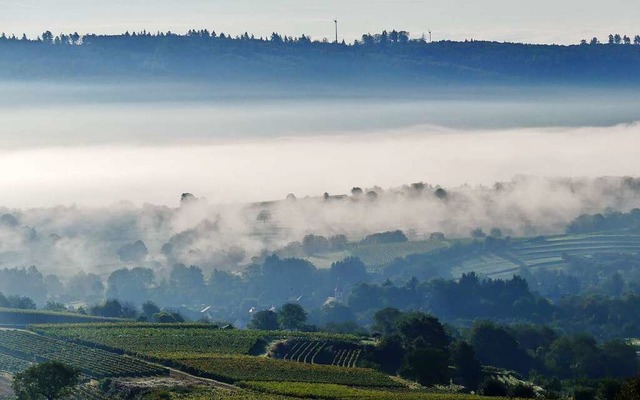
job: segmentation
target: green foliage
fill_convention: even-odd
[[[305,310],[300,305],[292,303],[287,303],[281,307],[278,311],[278,320],[281,326],[286,329],[292,330],[296,330],[302,328],[307,319],[307,314]]]
[[[601,380],[597,391],[597,400],[615,400],[622,390],[623,382],[619,380],[610,378],[606,378]]]
[[[159,323],[181,323],[185,322],[183,317],[178,313],[176,312],[162,311],[161,312],[154,314],[153,317],[154,321],[158,322]]]
[[[508,389],[507,385],[503,382],[495,378],[489,378],[481,385],[480,392],[482,395],[492,397],[506,397],[508,394]]]
[[[620,392],[616,398],[616,400],[635,400],[640,399],[640,376],[639,376],[625,382],[621,388]]]
[[[58,399],[70,392],[72,388],[78,384],[80,374],[80,370],[70,366],[57,362],[47,362],[29,368],[26,370],[15,375],[13,383],[13,389],[19,400],[38,400],[42,399],[51,400]]]
[[[510,388],[509,393],[509,397],[517,398],[522,399],[528,399],[536,397],[536,393],[533,387],[529,384],[518,383],[514,387]]]
[[[377,233],[375,234],[369,235],[363,239],[360,243],[365,245],[369,244],[376,244],[399,243],[405,243],[409,241],[407,237],[402,231],[398,230],[397,231]]]
[[[51,311],[62,312],[66,312],[68,311],[67,307],[63,304],[58,302],[50,301],[48,301],[45,306],[43,310]]]
[[[367,272],[365,264],[359,259],[355,257],[349,257],[332,264],[330,270],[330,284],[333,286],[338,285],[343,288],[352,286],[359,283],[367,280]]]
[[[0,307],[4,308],[27,309],[36,309],[36,305],[34,301],[28,297],[12,296],[6,296],[0,292]]]
[[[469,334],[470,343],[475,350],[478,358],[484,365],[489,365],[527,373],[531,367],[532,363],[531,357],[521,348],[513,335],[506,329],[491,322],[483,321],[474,324]]]
[[[373,315],[374,323],[372,329],[384,335],[391,335],[397,333],[397,324],[402,314],[398,309],[388,307],[381,310],[375,312],[374,317]]]
[[[280,327],[277,314],[275,312],[268,310],[263,310],[255,313],[252,317],[252,319],[249,324],[249,328],[251,329],[267,331],[274,331],[279,329]]]
[[[444,384],[448,383],[450,378],[449,371],[449,354],[446,350],[430,347],[418,347],[408,351],[404,363],[399,372],[402,377],[416,381],[425,386],[431,386],[437,384]]]
[[[461,384],[472,390],[476,390],[481,382],[482,378],[482,369],[480,361],[476,357],[473,347],[468,343],[464,341],[456,342],[451,345],[451,364],[455,369],[455,376],[459,379]]]

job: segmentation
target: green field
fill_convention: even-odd
[[[352,385],[366,387],[399,387],[403,386],[386,375],[373,370],[360,368],[346,368],[334,366],[306,364],[263,357],[221,355],[207,358],[186,359],[176,360],[180,364],[204,372],[219,380],[235,382],[242,381],[289,381],[319,383],[329,383],[345,385]]]
[[[0,330],[0,353],[12,356],[20,359],[40,362],[45,361],[59,361],[78,368],[87,375],[98,378],[106,377],[145,376],[163,375],[167,372],[164,368],[158,367],[130,357],[119,355],[105,351],[49,338],[24,331],[12,330]]]
[[[463,394],[444,394],[420,391],[400,390],[378,390],[358,388],[340,385],[330,384],[320,384],[296,382],[244,382],[241,386],[266,393],[292,396],[298,398],[304,398],[334,400],[486,400],[490,399],[499,400],[505,400],[505,398],[495,397],[486,397]]]

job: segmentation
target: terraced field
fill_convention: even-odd
[[[520,265],[532,268],[564,267],[563,255],[574,255],[586,256],[601,253],[640,253],[640,235],[563,235],[549,237],[544,240],[516,240],[509,249],[503,252],[489,252],[466,258],[452,269],[452,276],[458,277],[465,273],[473,271],[479,274],[496,278],[509,277],[517,272]]]
[[[25,360],[32,360],[37,362],[46,361],[58,361],[78,368],[85,374],[96,378],[111,377],[135,377],[161,375],[167,373],[167,370],[130,357],[122,356],[101,350],[61,341],[24,331],[12,330],[0,330],[0,353]]]
[[[349,368],[353,368],[357,367],[358,361],[363,350],[357,344],[348,342],[340,342],[321,340],[299,340],[295,339],[288,342],[286,346],[287,347],[280,359],[311,364],[331,365]]]

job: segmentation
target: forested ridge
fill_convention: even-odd
[[[351,44],[312,40],[304,35],[295,38],[274,34],[268,38],[257,38],[247,33],[234,37],[205,30],[191,30],[185,36],[172,33],[127,33],[120,35],[54,35],[47,31],[36,39],[0,36],[0,80],[64,80],[100,78],[119,81],[133,79],[224,82],[249,84],[262,82],[296,84],[349,84],[382,87],[391,85],[508,84],[528,85],[551,84],[598,86],[616,84],[635,84],[640,82],[640,42],[611,39],[611,43],[603,44],[596,40],[589,44],[570,46],[474,41],[455,42],[451,41],[429,42],[424,39],[409,39],[408,33],[393,31],[375,35],[368,34]]]

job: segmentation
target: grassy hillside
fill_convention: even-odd
[[[109,322],[116,322],[121,320],[116,319],[90,316],[80,314],[37,310],[8,309],[4,308],[0,308],[0,325],[6,326],[17,325],[22,326],[32,324],[47,324],[70,323],[86,323]]]

